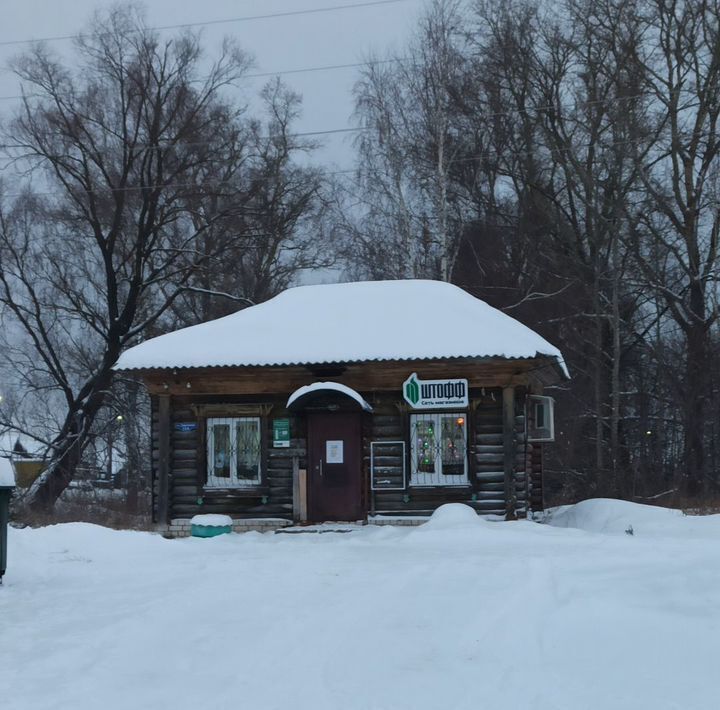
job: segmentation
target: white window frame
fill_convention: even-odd
[[[452,411],[412,413],[410,417],[411,461],[409,486],[440,486],[447,487],[468,485],[468,416],[466,412],[459,411],[453,412]],[[465,419],[465,424],[463,428],[464,436],[464,466],[462,474],[443,475],[442,470],[442,448],[438,435],[435,438],[434,472],[421,472],[416,470],[418,457],[417,442],[414,423],[418,420],[426,420],[433,419],[435,431],[441,432],[441,422],[444,417],[456,418],[461,417]]]
[[[260,417],[252,416],[243,416],[239,417],[214,417],[206,419],[207,443],[206,451],[207,469],[207,478],[205,488],[252,488],[260,485],[261,481],[262,459],[262,421]],[[230,434],[230,451],[235,452],[237,445],[237,423],[243,421],[250,421],[257,422],[259,437],[259,452],[256,476],[252,479],[238,478],[237,473],[237,456],[231,455],[230,459],[230,477],[218,477],[214,475],[215,456],[214,458],[215,429],[216,425],[228,425]]]
[[[533,425],[528,427],[527,438],[528,442],[538,443],[547,442],[552,442],[555,440],[554,423],[554,399],[548,396],[534,395],[529,395],[530,414],[529,419]],[[544,408],[545,426],[541,427],[537,426],[537,406],[541,406]]]

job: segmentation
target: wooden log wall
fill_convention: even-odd
[[[262,439],[262,473],[260,486],[244,489],[218,489],[206,488],[205,416],[199,415],[193,405],[198,405],[198,399],[173,397],[170,403],[170,461],[168,518],[186,518],[205,513],[224,513],[237,518],[274,517],[292,519],[293,503],[293,463],[296,458],[299,468],[305,468],[306,446],[303,423],[284,409],[284,400],[262,403],[269,413],[260,417],[263,424]],[[272,448],[272,422],[274,418],[290,418],[292,437],[289,448]],[[152,433],[153,437],[153,484],[156,491],[154,502],[159,491],[159,422],[157,406],[153,405]],[[184,431],[176,428],[175,423],[197,423],[196,430]],[[156,521],[164,522],[162,512],[155,501],[154,512]],[[222,404],[233,404],[224,400]]]
[[[475,469],[477,509],[485,513],[505,515],[504,470],[504,451],[503,432],[502,389],[489,389],[474,400],[474,450],[471,446],[471,455]]]
[[[159,486],[158,465],[159,418],[158,413],[158,399],[157,395],[151,395],[150,399],[151,411],[150,452],[151,450],[151,504],[152,520],[159,523],[158,506],[158,490]]]
[[[376,477],[387,483],[388,490],[371,491],[371,513],[388,514],[426,515],[446,502],[462,502],[482,513],[504,515],[506,511],[504,487],[504,460],[502,398],[502,388],[486,388],[471,392],[471,410],[469,414],[468,485],[463,487],[434,487],[422,488],[410,486],[411,447],[409,437],[409,412],[400,410],[395,399],[375,399],[371,431],[372,441],[404,440],[406,457],[405,489],[396,490],[402,482],[401,447],[383,451],[387,454],[376,461],[382,468]],[[530,471],[530,450],[526,441],[525,424],[525,390],[518,388],[515,400],[515,426],[516,456],[514,460],[516,509],[518,516],[523,517],[533,508]],[[364,465],[369,477],[370,465],[369,442],[365,451]],[[541,478],[541,467],[536,474]]]
[[[531,511],[536,512],[544,511],[543,470],[543,444],[538,442],[528,444],[528,468],[530,484],[530,491]],[[530,427],[534,424],[534,413],[532,408],[529,408],[528,414]]]
[[[377,393],[366,395],[375,411],[364,418],[363,441],[364,502],[369,513],[400,515],[426,515],[446,502],[462,502],[485,514],[505,515],[502,388],[471,389],[471,406],[468,415],[468,485],[459,487],[415,487],[410,485],[410,411],[398,399],[397,394]],[[226,398],[212,397],[170,397],[170,445],[168,518],[187,518],[199,513],[225,513],[237,518],[274,517],[293,519],[293,463],[296,458],[298,468],[307,468],[305,419],[303,415],[291,415],[284,408],[285,398],[265,398],[254,403],[264,406],[262,480],[260,487],[249,489],[212,490],[204,488],[206,467],[204,416],[198,414],[197,403],[233,404]],[[515,443],[514,480],[517,515],[523,516],[532,510],[542,509],[542,466],[540,444],[528,445],[525,432],[525,389],[517,387],[515,401]],[[160,451],[159,446],[160,424],[156,394],[152,399],[153,483],[153,508],[156,521],[162,522],[162,511],[158,508]],[[272,422],[274,418],[290,418],[292,437],[290,449],[272,448]],[[372,491],[370,483],[370,444],[374,442],[405,442],[405,458],[401,444],[386,445],[376,460],[375,478],[381,489]],[[197,430],[181,431],[174,426],[181,422],[197,422]],[[235,397],[235,403],[248,403],[249,397]],[[403,488],[403,462],[405,467],[405,484]]]

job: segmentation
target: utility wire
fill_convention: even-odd
[[[197,187],[197,183],[169,183],[165,184],[137,185],[118,187],[104,186],[89,190],[80,188],[76,191],[90,194],[97,194],[162,189],[176,189]],[[521,151],[512,153],[512,157],[562,154],[579,149],[590,147],[594,144],[588,143],[572,146],[553,148],[543,148],[536,151]],[[447,161],[446,165],[464,162],[482,160],[502,157],[497,153],[485,153],[472,156],[453,159]],[[315,170],[315,174],[319,177],[328,177],[336,175],[357,173],[357,168],[332,171]],[[641,145],[636,139],[631,139],[604,144],[600,147],[609,148],[622,146]],[[232,184],[235,180],[219,180],[205,182],[204,185],[218,186]],[[67,191],[49,191],[32,193],[37,196],[67,195]],[[711,132],[700,131],[690,134],[686,137],[695,135],[700,137],[715,135]],[[15,198],[20,197],[21,193],[5,194],[6,198]],[[267,182],[277,179],[272,176],[256,182]],[[307,170],[312,170],[313,166],[307,166]],[[385,173],[380,173],[385,176],[392,177]],[[300,169],[304,166],[296,166]]]
[[[135,32],[150,31],[161,31],[237,23],[323,13],[368,7],[388,5],[411,1],[412,0],[370,0],[368,1],[341,5],[302,9],[256,15],[251,15],[222,19],[163,25],[135,30]],[[0,41],[0,46],[14,46],[39,42],[62,41],[72,40],[81,35],[77,34],[69,35],[60,35],[29,39],[11,40]],[[84,36],[97,37],[106,36],[110,33],[98,33]]]
[[[292,133],[287,136],[290,138],[316,136],[367,131],[375,131],[375,125],[337,128]],[[134,148],[140,150],[160,150],[181,147],[195,147],[215,144],[211,141],[183,142],[182,141],[158,145],[142,144],[136,144]],[[622,97],[612,97],[584,102],[584,106],[632,100],[655,94],[649,93],[643,93]],[[518,115],[531,115],[531,110],[514,109],[516,110],[487,113],[479,113],[478,118],[483,119],[495,118]],[[557,108],[557,105],[545,105],[533,109],[537,115]],[[0,149],[6,150],[20,147],[7,144],[0,144]],[[353,66],[366,66],[368,63],[360,63]],[[384,62],[370,62],[370,64],[379,64]],[[387,61],[402,61],[398,59]],[[0,97],[1,99],[14,97]]]
[[[198,147],[212,145],[217,145],[215,141],[190,141],[188,142],[170,142],[158,145],[150,144],[136,144],[130,147],[137,151],[168,150],[184,147]],[[369,130],[371,128],[363,127],[345,127],[312,131],[298,132],[287,134],[287,138],[295,138],[328,135]],[[0,150],[21,150],[26,147],[20,145],[0,144]],[[272,140],[275,136],[269,135],[260,137],[261,140]],[[9,160],[15,160],[25,156],[19,156]]]
[[[392,58],[384,60],[375,60],[364,62],[327,65],[275,71],[268,71],[246,74],[239,76],[237,80],[261,78],[316,72],[329,71],[352,68],[356,68],[402,62],[406,60],[403,58]],[[0,101],[9,100],[20,100],[26,98],[40,98],[46,95],[39,93],[24,94],[0,96]]]

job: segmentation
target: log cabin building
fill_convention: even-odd
[[[546,387],[569,377],[560,352],[532,330],[453,285],[433,281],[408,280],[293,287],[267,302],[219,319],[150,339],[126,351],[115,367],[141,376],[150,392],[152,407],[153,514],[158,525],[176,531],[188,529],[186,521],[198,513],[230,514],[239,528],[327,521],[383,521],[426,516],[445,502],[463,502],[479,513],[521,517],[543,509],[543,445],[553,439],[553,399],[543,394]]]

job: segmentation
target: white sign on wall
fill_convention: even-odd
[[[326,440],[326,464],[342,464],[344,461],[343,440]]]
[[[403,384],[403,395],[405,400],[415,409],[450,408],[467,407],[469,403],[468,396],[468,379],[420,380],[414,372]]]

